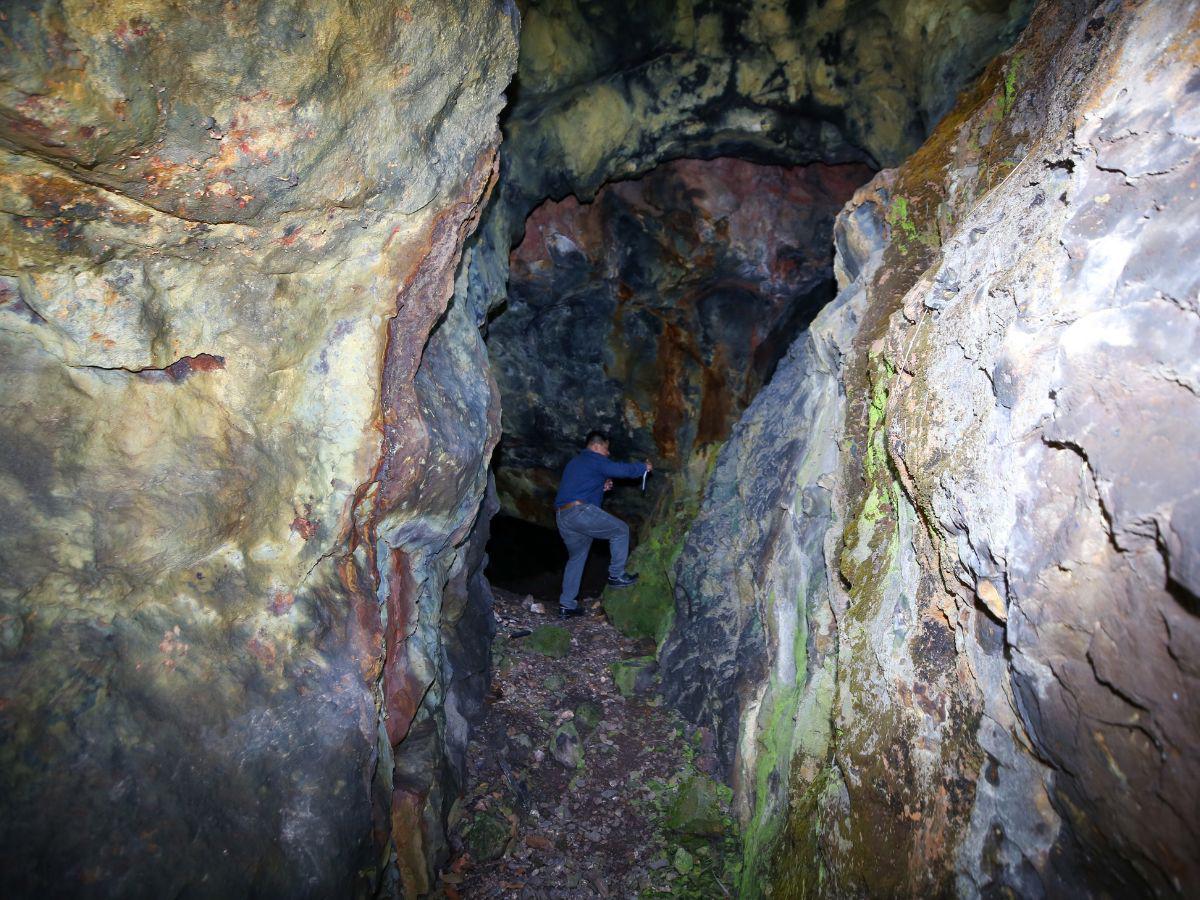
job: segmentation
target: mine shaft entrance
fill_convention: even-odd
[[[835,293],[832,232],[835,214],[874,171],[864,164],[767,165],[728,156],[711,159],[679,159],[659,165],[640,177],[605,184],[588,203],[572,197],[541,202],[526,218],[522,238],[509,255],[507,304],[488,326],[489,354],[501,393],[503,434],[494,469],[503,513],[553,529],[553,502],[563,465],[579,451],[586,431],[596,427],[611,434],[614,459],[653,460],[657,471],[645,492],[618,488],[605,504],[638,531],[662,514],[659,502],[701,453],[722,442],[792,343]]]

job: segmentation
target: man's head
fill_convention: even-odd
[[[607,434],[598,430],[593,430],[588,433],[586,440],[586,447],[587,449],[605,456],[609,456],[609,439]]]

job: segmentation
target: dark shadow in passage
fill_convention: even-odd
[[[487,549],[489,560],[485,575],[494,586],[519,594],[531,594],[535,599],[551,605],[557,604],[561,589],[561,578],[567,558],[566,550],[557,531],[505,515],[498,515],[491,521],[491,534]],[[598,599],[605,585],[610,556],[607,542],[594,540],[583,576],[580,597]]]

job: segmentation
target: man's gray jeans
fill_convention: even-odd
[[[610,577],[624,574],[628,554],[629,538],[629,529],[626,523],[596,506],[589,504],[580,504],[557,512],[556,519],[558,530],[570,554],[564,573],[560,604],[567,609],[576,609],[580,583],[592,539],[609,540],[611,557],[609,571]]]

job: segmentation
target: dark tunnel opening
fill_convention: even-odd
[[[492,519],[490,539],[487,546],[488,562],[485,574],[492,585],[518,595],[528,596],[552,609],[560,594],[563,567],[567,560],[567,551],[556,529],[537,524],[514,516],[500,514]],[[580,597],[593,600],[600,596],[605,586],[610,557],[608,544],[594,540],[581,583]],[[636,546],[636,536],[632,536],[631,547]]]

